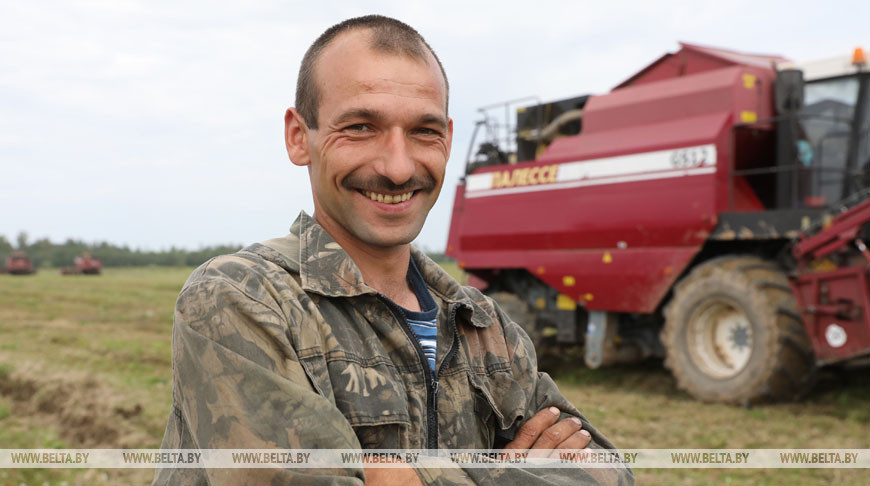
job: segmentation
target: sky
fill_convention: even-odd
[[[99,0],[35,1],[0,0],[0,233],[12,241],[23,230],[33,239],[105,241],[142,249],[193,248],[222,243],[249,244],[285,234],[300,210],[313,211],[307,171],[290,164],[283,143],[283,114],[293,101],[298,64],[309,44],[327,27],[352,16],[378,13],[403,20],[421,32],[441,58],[451,84],[450,116],[454,119],[454,145],[441,195],[416,243],[431,251],[444,250],[456,184],[461,176],[478,106],[529,96],[550,100],[606,92],[663,54],[677,50],[679,41],[756,53],[778,54],[797,61],[847,55],[858,45],[870,50],[870,2],[864,1],[587,1],[411,2],[406,0],[353,2]]]

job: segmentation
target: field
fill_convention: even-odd
[[[0,275],[0,448],[159,448],[170,406],[170,338],[174,300],[191,268],[108,269],[102,277],[62,276],[48,269],[28,278]],[[768,405],[747,409],[697,403],[676,389],[673,379],[656,362],[592,372],[581,367],[564,367],[556,377],[563,392],[619,446],[627,448],[870,448],[870,381],[867,370],[827,371],[814,391],[801,403]],[[858,484],[870,482],[867,471],[835,469],[794,470],[638,469],[636,473],[640,484]],[[70,470],[0,469],[0,485],[90,484],[150,484],[151,470]]]

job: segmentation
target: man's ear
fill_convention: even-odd
[[[285,114],[285,144],[288,155],[292,163],[298,166],[306,166],[311,162],[308,143],[309,130],[304,120],[295,108],[288,108]]]

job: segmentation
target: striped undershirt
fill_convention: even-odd
[[[408,324],[420,344],[429,364],[430,369],[433,373],[435,369],[437,340],[437,316],[438,308],[436,303],[426,287],[425,282],[412,258],[408,267],[407,279],[417,298],[422,312],[416,312],[400,307]]]

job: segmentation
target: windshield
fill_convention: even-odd
[[[859,182],[854,175],[856,169],[860,169],[867,157],[859,158],[858,167],[847,167],[852,121],[855,115],[860,84],[857,76],[831,79],[806,83],[804,94],[804,107],[801,111],[801,122],[802,134],[807,145],[799,158],[806,167],[813,168],[816,175],[813,179],[812,193],[823,197],[828,203],[840,200],[856,190]],[[865,154],[870,153],[865,128],[862,146]]]
[[[864,188],[870,186],[870,77],[865,77],[864,82],[864,97],[863,118],[860,129],[858,133],[857,156],[857,166],[855,167],[861,174],[862,184]]]
[[[817,105],[824,103],[828,103],[828,108],[841,114],[847,118],[851,118],[858,95],[859,82],[856,77],[848,77],[807,83],[805,86],[805,92],[804,99],[805,111],[813,111],[820,108]]]

